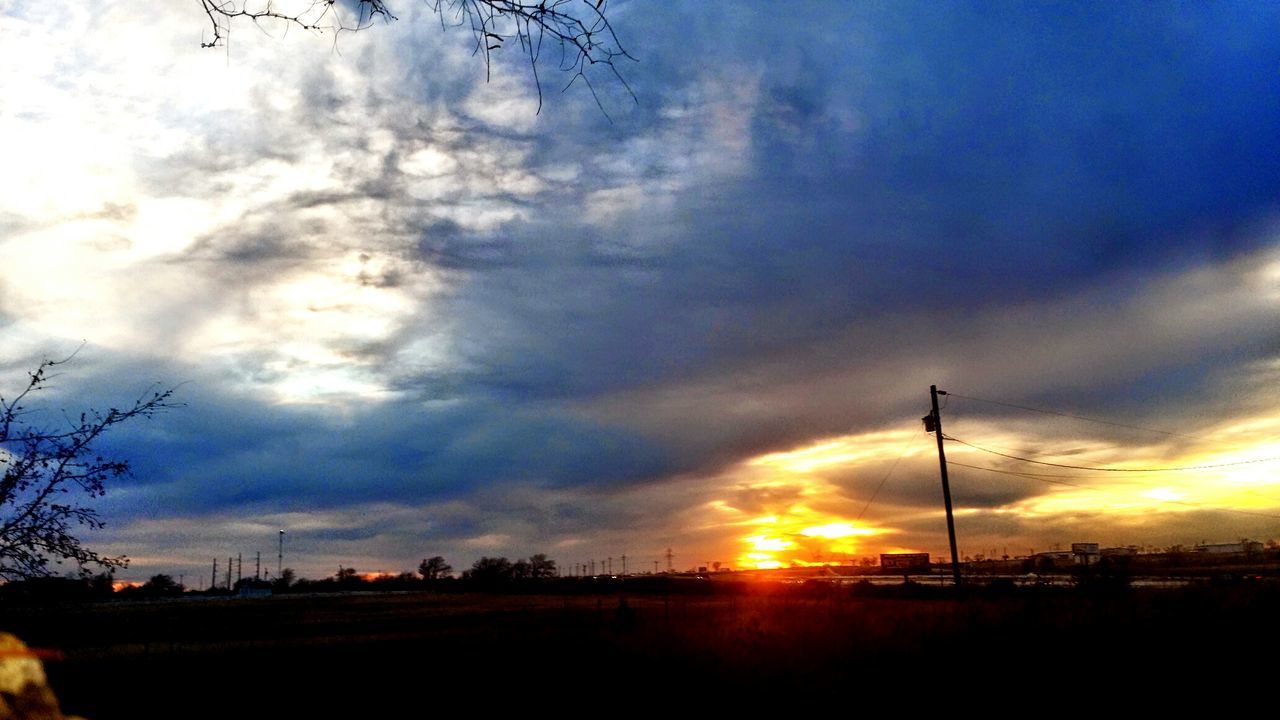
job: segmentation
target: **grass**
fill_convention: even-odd
[[[711,706],[758,710],[765,703],[854,696],[866,701],[909,696],[915,703],[959,696],[981,687],[1002,697],[1041,697],[1089,678],[1119,678],[1128,683],[1166,682],[1183,674],[1235,683],[1264,678],[1264,670],[1246,654],[1280,640],[1279,592],[1272,586],[1200,587],[1174,591],[988,593],[959,596],[941,592],[856,595],[846,591],[759,586],[711,595],[481,595],[414,593],[74,605],[46,608],[4,608],[0,628],[17,633],[33,646],[62,649],[67,659],[47,666],[65,710],[97,720],[220,714],[260,717],[414,716],[445,698],[459,698],[479,709],[534,708],[550,703],[575,716],[603,703],[649,703],[679,697]]]

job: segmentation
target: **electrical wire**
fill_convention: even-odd
[[[1158,472],[1176,472],[1202,470],[1279,461],[1280,457],[1273,457],[1191,466],[1184,466],[1149,468],[1120,468],[1072,465],[1031,459],[985,448],[949,435],[944,435],[944,439],[953,441],[984,452],[1014,460],[1041,465],[1088,471],[1111,472],[1139,472],[1143,473]]]
[[[1040,413],[1111,426],[1160,434],[1173,437],[1180,437],[1197,440],[1204,439],[1200,437],[1169,431],[1098,419],[1051,410],[965,395],[948,391],[947,395],[963,399],[1016,409]]]
[[[1054,484],[1084,489],[1095,489],[1093,486],[1056,479],[1070,476],[1054,476],[1005,470],[963,463],[947,459],[947,466],[956,466],[1013,476]]]
[[[918,435],[913,443],[909,443],[902,453],[894,462],[882,478],[877,487],[856,517],[855,522],[860,521],[867,510],[876,498],[883,487],[898,465],[919,443],[921,437],[928,437],[928,433],[922,433]]]
[[[1089,490],[1097,490],[1098,488],[1092,486],[1041,477],[1034,474],[1023,473],[967,464],[948,460],[946,464],[1001,474],[1010,475],[1052,484],[1062,485]],[[1200,510],[1228,512],[1272,519],[1280,521],[1280,515],[1218,506],[1208,506],[1181,500],[1169,499],[1160,501],[1163,502],[1181,505]]]
[[[1037,479],[1061,479],[1084,480],[1109,480],[1114,479],[1114,476],[1069,474],[1039,473],[1027,471],[1000,470],[990,469],[994,472],[999,472]],[[955,463],[959,465],[963,465],[963,463]],[[953,461],[948,460],[949,464]]]

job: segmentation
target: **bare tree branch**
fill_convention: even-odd
[[[10,580],[49,574],[49,562],[73,561],[83,573],[90,563],[108,569],[127,566],[128,558],[104,556],[84,547],[77,536],[78,528],[99,529],[105,525],[93,509],[82,504],[82,498],[93,499],[104,495],[108,480],[129,474],[128,462],[99,456],[93,449],[104,433],[116,425],[139,418],[146,418],[176,406],[172,399],[173,390],[150,389],[126,408],[111,408],[104,412],[90,410],[73,417],[63,415],[64,426],[49,428],[32,424],[26,402],[47,386],[53,369],[70,361],[66,360],[45,360],[30,374],[26,386],[11,400],[0,397],[0,512],[0,580]]]
[[[495,54],[510,48],[524,57],[531,68],[538,94],[538,113],[543,105],[542,81],[538,68],[545,45],[559,50],[558,70],[572,74],[565,91],[580,79],[587,86],[600,110],[608,116],[588,73],[606,71],[637,102],[636,95],[617,66],[622,59],[636,61],[622,45],[607,14],[609,0],[541,0],[537,3],[518,0],[424,0],[445,27],[450,24],[468,28],[473,35],[474,53],[483,56],[488,79]],[[233,20],[247,20],[257,24],[272,22],[321,34],[361,31],[378,19],[389,22],[397,19],[383,0],[306,0],[289,5],[295,10],[282,10],[275,0],[199,0],[208,18],[212,36],[202,47],[216,47],[226,42]]]

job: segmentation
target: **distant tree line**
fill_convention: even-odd
[[[284,568],[277,579],[265,580],[250,577],[237,580],[229,587],[220,583],[211,588],[199,590],[188,589],[168,574],[156,574],[142,584],[125,586],[116,591],[114,573],[106,572],[90,577],[65,578],[55,577],[37,578],[0,585],[0,600],[41,602],[119,599],[150,599],[179,597],[185,594],[222,595],[344,592],[357,590],[378,591],[432,590],[458,592],[473,590],[492,591],[508,588],[526,588],[558,576],[556,562],[543,553],[512,561],[505,557],[482,557],[458,575],[444,557],[438,555],[425,558],[420,562],[416,573],[404,572],[397,574],[361,574],[356,568],[340,566],[334,575],[319,579],[300,578],[292,568]]]
[[[494,586],[529,581],[536,581],[557,577],[556,563],[544,554],[537,554],[525,559],[521,559],[513,562],[504,557],[482,557],[475,562],[470,569],[462,573],[462,581],[481,587]]]

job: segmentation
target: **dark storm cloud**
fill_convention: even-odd
[[[853,352],[866,359],[903,345],[899,330],[874,325],[888,311],[957,320],[956,312],[1050,300],[1073,288],[1130,286],[1206,258],[1222,259],[1257,248],[1266,238],[1244,222],[1268,211],[1280,184],[1280,147],[1266,138],[1280,120],[1275,72],[1280,46],[1266,34],[1241,34],[1233,11],[1188,19],[1172,10],[1135,16],[1129,7],[1092,9],[1087,21],[1069,11],[999,12],[963,5],[903,9],[896,5],[839,11],[821,27],[823,35],[866,38],[870,47],[831,48],[801,16],[782,30],[776,18],[725,12],[723,27],[676,12],[672,21],[700,27],[705,44],[657,47],[655,64],[637,66],[638,84],[710,46],[714,65],[735,44],[717,33],[747,27],[751,38],[766,37],[767,61],[722,64],[759,77],[763,92],[742,110],[751,114],[750,168],[745,177],[720,177],[677,198],[671,211],[655,218],[642,208],[618,221],[623,233],[636,221],[651,230],[653,244],[624,259],[599,252],[614,230],[566,227],[562,212],[550,223],[511,227],[482,245],[498,266],[479,266],[450,309],[464,324],[472,360],[511,380],[501,388],[529,397],[593,395],[732,368],[754,366],[796,344],[817,343],[862,324]],[[648,123],[597,135],[600,144],[685,123],[640,110],[630,121]],[[571,133],[541,147],[579,147],[579,137]],[[692,80],[698,65],[687,60],[673,76]],[[588,174],[582,185],[607,184],[615,177]],[[816,63],[812,56],[829,49],[839,61]]]
[[[173,382],[160,376],[175,371],[172,363],[153,363],[147,370],[135,363],[115,364],[100,353],[93,353],[93,369],[78,363],[60,376],[54,401],[41,411],[56,423],[62,403],[68,411],[119,406],[149,389],[176,385],[175,398],[181,405],[152,420],[139,420],[111,431],[99,446],[104,454],[130,458],[134,475],[114,481],[123,504],[110,510],[119,517],[163,517],[175,513],[202,514],[236,508],[339,508],[387,500],[408,504],[452,500],[505,487],[528,486],[550,492],[587,485],[601,491],[638,479],[661,476],[670,469],[664,451],[625,431],[546,409],[502,406],[474,401],[437,410],[418,401],[393,402],[340,412],[321,407],[281,407],[249,392],[227,393],[217,377],[188,366],[195,377]],[[145,488],[146,505],[137,505],[134,490]],[[572,505],[561,504],[561,510],[572,518]]]
[[[447,219],[435,219],[420,229],[421,236],[414,251],[419,259],[436,267],[461,271],[481,271],[497,269],[509,265],[508,257],[513,254],[512,244],[504,239],[480,233],[469,232],[455,221]]]
[[[1202,324],[1188,318],[1192,308],[1171,298],[1154,315],[1122,305],[1095,307],[1069,302],[1065,308],[1028,308],[1021,319],[970,317],[940,323],[912,316],[897,318],[903,330],[853,334],[824,346],[801,348],[775,359],[776,381],[760,380],[747,369],[708,378],[671,392],[631,394],[608,406],[610,414],[630,408],[656,413],[654,427],[686,427],[694,429],[685,442],[738,446],[756,452],[772,442],[799,444],[805,436],[837,434],[852,430],[915,425],[927,409],[927,386],[933,382],[954,391],[1044,407],[1073,408],[1080,412],[1158,428],[1170,426],[1172,413],[1188,412],[1198,428],[1246,409],[1249,403],[1231,402],[1213,375],[1185,372],[1208,363],[1231,375],[1249,367],[1232,345],[1240,339],[1274,334],[1267,305],[1229,292],[1205,301],[1241,309],[1239,314]],[[1005,427],[1041,428],[1042,421],[1029,422],[1026,414],[956,403],[948,411],[963,413],[963,420],[1005,419]],[[1129,443],[1146,443],[1151,437],[1077,425],[1072,431]],[[1184,403],[1206,392],[1206,382],[1219,394],[1217,411],[1205,413],[1205,406]],[[735,426],[747,430],[734,438]]]

